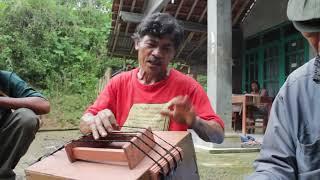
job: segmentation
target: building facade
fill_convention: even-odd
[[[241,92],[250,92],[250,82],[254,80],[258,81],[261,87],[267,89],[269,96],[275,97],[281,87],[290,73],[305,63],[314,56],[312,49],[301,33],[296,30],[291,22],[287,19],[286,10],[288,0],[257,0],[250,10],[247,17],[242,22],[241,27],[243,34],[241,65],[242,74],[241,79]]]

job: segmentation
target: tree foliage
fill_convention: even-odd
[[[110,61],[117,61],[107,57],[107,43],[108,35],[111,23],[111,15],[110,11],[112,3],[111,0],[90,1],[72,0],[11,0],[1,2],[0,7],[0,69],[12,70],[16,72],[33,85],[42,89],[58,89],[67,90],[71,93],[79,93],[85,90],[92,90],[95,86],[98,77],[102,75],[106,65],[115,63]]]
[[[92,102],[96,96],[96,87],[99,78],[103,75],[106,68],[111,67],[118,69],[122,68],[124,60],[117,58],[112,58],[107,55],[107,47],[111,22],[111,14],[112,0],[0,0],[0,69],[5,70],[14,71],[25,80],[38,89],[42,89],[44,93],[49,99],[51,103],[51,117],[60,121],[67,121],[76,122],[79,118],[88,104]]]
[[[42,89],[51,102],[51,115],[57,120],[76,122],[79,118],[88,104],[90,104],[96,97],[96,87],[99,79],[104,73],[107,67],[111,67],[115,70],[122,68],[124,62],[133,66],[137,66],[137,61],[128,59],[114,58],[109,57],[107,47],[111,23],[111,16],[112,0],[0,0],[0,70],[6,70],[13,71],[38,89]],[[176,68],[184,64],[177,62],[170,65]]]

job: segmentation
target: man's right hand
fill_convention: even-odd
[[[95,116],[90,113],[88,113],[84,114],[81,118],[80,126],[80,130],[83,134],[87,134],[92,133],[94,139],[99,139],[100,136],[103,137],[107,136],[107,134],[112,132],[114,129],[118,130],[119,128],[114,115],[109,109],[105,109],[99,112]]]

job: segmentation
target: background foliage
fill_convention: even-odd
[[[86,106],[96,97],[95,91],[98,80],[103,74],[107,66],[117,69],[121,68],[123,62],[121,59],[111,58],[107,56],[107,43],[111,21],[111,13],[112,0],[41,0],[9,0],[5,1],[0,1],[0,69],[5,70],[14,71],[38,89],[42,89],[49,98],[53,106],[51,111],[55,118],[70,121],[78,119]]]
[[[112,67],[114,71],[120,69],[124,66],[124,62],[133,66],[137,65],[136,60],[113,58],[108,56],[107,46],[110,33],[112,0],[0,0],[0,70],[7,70],[15,72],[37,89],[42,91],[47,96],[51,103],[51,112],[48,119],[53,119],[62,124],[72,124],[76,125],[84,110],[97,97],[96,90],[99,77],[102,77],[107,67]],[[171,65],[174,67],[179,66],[179,63]]]

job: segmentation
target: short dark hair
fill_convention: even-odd
[[[179,25],[178,21],[168,13],[155,13],[148,16],[142,20],[142,21],[137,27],[134,34],[133,33],[132,37],[134,40],[138,40],[145,36],[145,35],[149,35],[160,38],[166,35],[170,35],[174,44],[175,48],[179,47],[183,39],[183,29],[181,25]]]

